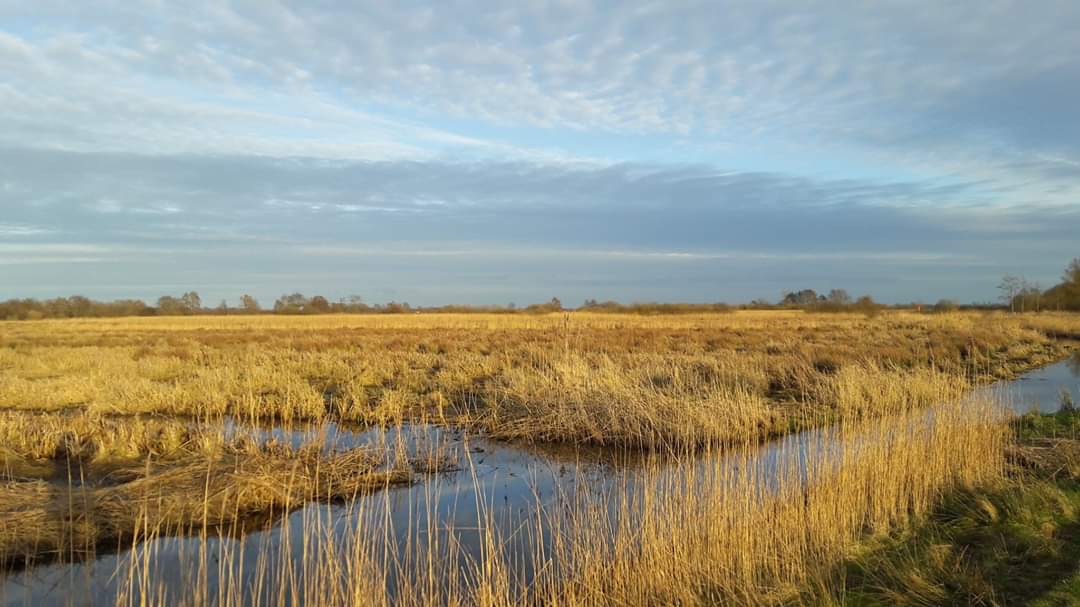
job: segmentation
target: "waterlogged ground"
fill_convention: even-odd
[[[488,549],[477,530],[487,517],[499,527],[505,543],[498,548],[512,554],[543,548],[552,540],[529,523],[569,499],[601,499],[642,481],[643,457],[612,450],[539,447],[501,443],[434,426],[409,426],[387,430],[353,429],[330,423],[314,427],[261,429],[261,437],[299,445],[318,439],[327,450],[379,444],[421,455],[426,451],[447,453],[456,458],[459,470],[428,475],[412,486],[392,488],[343,503],[309,505],[279,519],[254,523],[230,536],[160,538],[86,562],[40,566],[0,576],[0,605],[113,605],[119,596],[137,603],[139,582],[132,579],[131,571],[152,582],[147,585],[176,599],[184,597],[184,588],[196,582],[213,587],[220,584],[243,587],[253,603],[276,598],[265,582],[285,567],[303,571],[303,560],[314,548],[347,544],[343,539],[360,534],[386,534],[390,553],[410,542],[447,542],[449,537],[466,548],[464,555],[477,559]],[[1080,404],[1080,356],[1033,371],[1014,381],[979,388],[1017,412],[1057,410],[1065,399]],[[831,432],[826,429],[791,435],[750,450],[714,456],[728,459],[731,466],[752,467],[766,488],[778,469],[806,469],[810,452],[819,458],[827,453]],[[514,574],[529,579],[526,558]],[[310,529],[321,529],[317,537],[310,536]],[[664,482],[651,475],[648,483]]]

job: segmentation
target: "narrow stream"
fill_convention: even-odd
[[[192,563],[202,554],[228,554],[249,564],[250,573],[230,573],[257,587],[256,563],[267,554],[290,554],[289,550],[278,550],[284,541],[298,546],[294,560],[299,558],[304,526],[317,518],[335,536],[347,537],[361,523],[379,522],[380,528],[393,530],[398,542],[419,538],[418,528],[450,529],[469,555],[476,556],[483,548],[477,529],[479,512],[484,512],[500,527],[509,529],[558,497],[601,494],[634,477],[633,471],[642,458],[616,450],[533,446],[495,442],[439,427],[414,425],[401,428],[356,430],[330,423],[321,426],[287,430],[280,428],[264,429],[264,437],[299,445],[319,436],[326,449],[343,449],[372,444],[403,444],[414,450],[436,445],[456,455],[462,465],[459,471],[429,475],[415,485],[394,488],[359,497],[355,503],[311,504],[255,531],[232,537],[165,537],[146,542],[137,551],[125,550],[80,563],[46,565],[0,575],[0,605],[112,605],[126,581],[118,572],[128,571],[134,554],[152,554],[150,576],[155,577],[155,585],[181,596],[194,575]],[[989,395],[1020,413],[1035,410],[1049,413],[1058,409],[1066,392],[1080,405],[1080,354],[1069,359],[1028,373],[1014,381],[1001,382],[978,389],[976,395]],[[748,462],[765,478],[781,465],[805,466],[809,445],[817,455],[829,441],[829,429],[819,429],[786,436],[752,449],[751,459],[744,452],[737,460],[744,465]],[[535,536],[510,532],[508,552],[529,550]],[[204,573],[211,588],[223,567]],[[327,541],[323,536],[309,541]]]

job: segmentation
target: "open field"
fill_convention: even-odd
[[[854,412],[870,413],[885,401],[912,400],[927,403],[945,379],[972,382],[1007,376],[1061,357],[1080,330],[1080,320],[1068,315],[943,314],[888,313],[875,317],[793,311],[647,317],[627,315],[443,315],[183,318],[57,321],[0,324],[0,409],[53,411],[79,410],[102,415],[148,413],[206,418],[228,414],[249,419],[332,419],[379,423],[423,419],[462,423],[500,437],[656,447],[755,438],[782,433],[824,416]]]
[[[115,601],[167,604],[170,591],[152,573],[154,542],[164,537],[246,533],[252,520],[273,521],[299,509],[303,542],[281,540],[235,571],[245,557],[226,544],[194,553],[191,604],[608,604],[769,604],[844,599],[852,550],[923,521],[957,491],[980,491],[1010,482],[1008,428],[991,402],[964,399],[974,386],[1063,358],[1080,338],[1080,317],[1063,314],[954,313],[929,315],[889,311],[875,316],[743,311],[708,315],[644,316],[614,314],[185,317],[0,323],[0,565],[8,568],[84,560],[132,546],[116,579],[128,580]],[[265,424],[395,428],[427,423],[510,444],[558,444],[645,455],[643,464],[606,471],[602,494],[567,492],[553,502],[536,501],[512,529],[494,519],[492,498],[477,479],[471,544],[432,523],[387,531],[389,514],[359,497],[460,467],[478,479],[473,450],[375,440],[327,450],[323,436],[292,445],[257,430]],[[762,440],[827,425],[832,430],[770,455],[777,463],[762,469]],[[352,521],[345,531],[304,504],[334,504],[334,521]],[[521,552],[522,536],[536,539]],[[409,504],[409,513],[434,506]]]

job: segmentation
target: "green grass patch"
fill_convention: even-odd
[[[1029,414],[1017,421],[1019,466],[1012,478],[993,487],[973,488],[948,495],[928,518],[911,527],[869,540],[855,550],[837,574],[838,580],[828,586],[841,589],[811,602],[844,606],[1037,605],[1080,605],[1080,478],[1077,474],[1075,438],[1080,437],[1080,414],[1073,410],[1047,415]],[[1037,454],[1023,455],[1028,448]],[[1050,459],[1064,460],[1046,465]]]
[[[1049,414],[1028,413],[1020,418],[1017,423],[1018,438],[1021,444],[1029,443],[1035,440],[1056,438],[1071,439],[1080,439],[1080,414],[1075,410],[1062,409],[1055,413]]]

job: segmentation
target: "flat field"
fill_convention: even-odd
[[[1076,317],[1061,315],[950,314],[932,315],[890,312],[869,318],[859,315],[743,311],[716,315],[646,316],[577,313],[546,315],[456,315],[188,317],[0,323],[0,410],[77,411],[102,415],[138,414],[290,420],[334,418],[347,421],[383,423],[424,419],[466,424],[498,437],[652,447],[744,439],[780,433],[824,415],[854,410],[871,413],[880,399],[925,399],[927,388],[946,379],[969,383],[1002,378],[1061,357],[1080,327]]]

